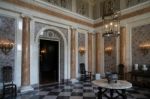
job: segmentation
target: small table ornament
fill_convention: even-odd
[[[134,66],[134,70],[138,70],[138,64],[135,64]]]
[[[108,74],[107,73],[106,77],[108,81],[108,83],[117,83],[118,77],[118,76],[115,72],[114,74],[112,73]]]
[[[142,69],[143,71],[147,71],[148,69],[145,64],[143,66],[142,64]]]

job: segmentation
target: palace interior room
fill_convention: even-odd
[[[0,99],[108,99],[150,99],[150,22],[150,0],[0,0]],[[105,80],[104,87],[101,83],[101,80]],[[119,87],[112,86],[110,89],[111,83]]]

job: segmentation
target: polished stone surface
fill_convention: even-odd
[[[98,86],[103,88],[114,89],[127,89],[132,87],[132,84],[130,82],[123,80],[117,80],[117,83],[108,83],[108,80],[106,79],[100,79],[102,80],[98,80],[92,81],[92,83]]]
[[[35,89],[35,91],[26,93],[27,94],[19,94],[18,92],[18,96],[16,98],[8,97],[4,99],[97,99],[97,93],[98,91],[97,86],[94,85],[89,82],[76,82],[78,83],[70,84],[72,83],[66,84],[57,84],[53,85],[49,86],[51,85],[40,87],[39,89]],[[128,89],[127,90],[127,99],[150,99],[150,89],[145,88],[133,87]],[[101,98],[105,99],[107,98],[103,97]],[[117,98],[120,99],[122,99],[122,97]],[[109,93],[109,92],[110,91],[106,92]]]

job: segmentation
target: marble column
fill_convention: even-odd
[[[93,53],[92,55],[93,50],[92,47],[93,49],[92,44],[92,36],[93,34],[92,33],[88,33],[88,71],[92,72],[93,70],[92,71],[93,62],[92,64],[93,60],[92,62],[93,58],[92,60]]]
[[[71,29],[71,79],[76,79],[76,29],[72,28]]]
[[[120,63],[125,65],[126,64],[125,61],[125,56],[126,58],[125,53],[126,39],[126,28],[125,27],[121,27],[120,30]],[[125,66],[125,70],[123,71],[127,72],[127,66]]]
[[[102,65],[100,63],[101,59],[100,55],[101,51],[100,53],[101,50],[100,47],[101,49],[100,45],[101,39],[100,41],[101,36],[100,33],[96,33],[96,73],[100,73],[101,71],[100,65]]]
[[[121,64],[125,64],[125,45],[126,39],[125,36],[126,38],[125,32],[126,34],[126,28],[125,27],[121,27],[120,32],[120,62]]]
[[[23,26],[22,30],[23,28],[22,32],[23,30],[22,35],[22,62],[21,77],[21,92],[24,92],[33,90],[33,89],[30,85],[30,18],[25,16],[24,18],[23,16]]]

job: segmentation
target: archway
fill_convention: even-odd
[[[58,75],[59,77],[58,82],[61,82],[68,78],[66,74],[67,71],[67,74],[69,70],[66,68],[68,68],[67,59],[67,53],[68,55],[67,50],[67,43],[66,39],[64,35],[58,28],[54,27],[45,27],[41,29],[37,35],[35,40],[38,45],[40,44],[40,40],[43,39],[41,40],[56,41],[59,43],[59,53],[58,58],[59,56],[58,60],[59,64],[58,63],[59,68],[58,66],[59,69],[58,71]],[[40,67],[39,69],[38,71],[40,71]],[[40,66],[40,64],[38,65]],[[40,52],[40,49],[39,50]]]

